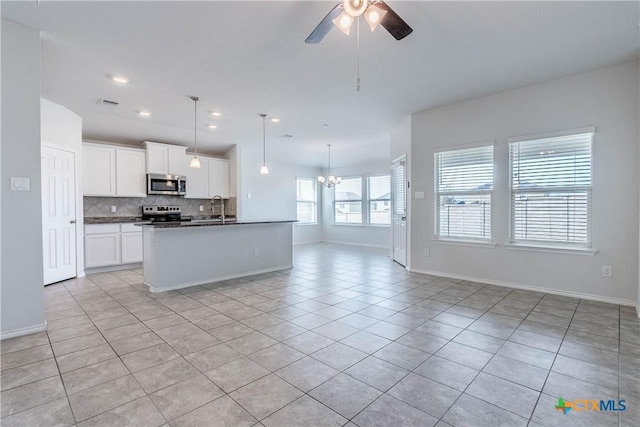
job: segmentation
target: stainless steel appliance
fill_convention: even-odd
[[[169,195],[184,196],[186,193],[186,176],[178,175],[147,174],[147,195]]]
[[[142,220],[150,220],[153,222],[179,222],[190,221],[190,218],[182,218],[181,213],[181,207],[173,205],[149,205],[145,206],[142,206]]]

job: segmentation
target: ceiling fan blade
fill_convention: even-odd
[[[401,40],[413,32],[412,28],[394,11],[383,1],[379,1],[376,6],[386,11],[387,12],[384,17],[380,23],[396,40]]]
[[[339,3],[331,9],[331,10],[322,20],[306,39],[305,43],[311,44],[315,44],[320,43],[323,39],[333,27],[334,25],[332,21],[342,12],[343,8],[343,4]]]

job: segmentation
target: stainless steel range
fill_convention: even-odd
[[[145,206],[142,206],[142,220],[150,220],[153,222],[177,222],[190,221],[190,218],[182,218],[180,206],[172,205],[149,205]]]

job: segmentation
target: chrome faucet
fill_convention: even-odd
[[[216,215],[215,214],[215,202],[216,200],[220,200],[220,216],[223,223],[225,222],[224,201],[221,195],[216,195],[212,198],[211,203],[211,208],[212,214]]]

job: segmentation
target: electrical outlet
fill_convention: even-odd
[[[424,248],[424,255],[425,257],[429,257],[430,255],[430,249],[428,248]]]
[[[603,266],[602,269],[602,276],[604,277],[611,278],[612,276],[612,267],[610,266]]]
[[[115,213],[117,211],[117,207],[114,205],[112,205],[111,208],[111,213]]]
[[[200,212],[204,211],[204,206],[202,205],[199,206],[199,210]]]
[[[260,256],[260,250],[259,248],[255,248],[254,251],[254,256],[256,257]]]

